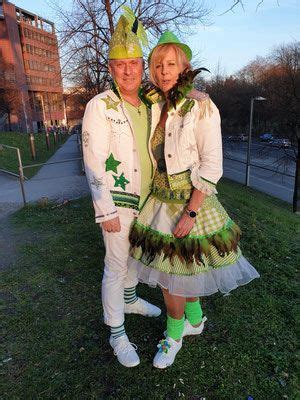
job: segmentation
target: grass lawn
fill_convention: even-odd
[[[29,135],[16,132],[0,132],[0,144],[3,144],[19,148],[20,150],[23,165],[28,165],[46,162],[67,139],[69,135],[61,135],[61,141],[55,145],[54,142],[53,135],[50,135],[50,149],[47,150],[45,138],[45,133],[38,133],[34,134],[35,140],[36,156],[36,160],[32,160],[30,149]],[[0,169],[4,169],[18,174],[18,160],[16,150],[4,148],[0,152]],[[32,167],[34,168],[24,169],[24,175],[28,178],[30,178],[36,174],[41,167]]]
[[[192,400],[246,400],[250,395],[255,400],[299,399],[296,363],[296,271],[299,264],[296,259],[296,232],[299,227],[299,217],[291,213],[290,205],[240,185],[224,180],[219,186],[219,198],[243,231],[242,247],[245,254],[261,274],[260,278],[224,297],[218,294],[202,299],[202,303],[208,322],[202,336],[186,338],[173,366],[165,371],[152,368],[152,360],[165,327],[165,310],[159,318],[151,319],[140,316],[126,316],[127,332],[131,341],[137,344],[141,362],[138,367],[127,369],[119,365],[108,343],[108,329],[103,325],[100,293],[104,251],[98,228],[94,223],[90,197],[75,201],[60,209],[50,205],[26,207],[12,217],[15,228],[38,233],[40,240],[22,248],[22,254],[16,265],[1,274],[4,321],[1,399],[122,399],[171,400],[181,398]],[[163,307],[161,291],[139,284],[138,293],[155,304]]]

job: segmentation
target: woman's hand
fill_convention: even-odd
[[[188,235],[192,229],[194,225],[195,221],[195,218],[192,218],[185,213],[184,213],[177,224],[173,232],[173,235],[177,238],[182,238]]]

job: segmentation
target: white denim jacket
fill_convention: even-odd
[[[137,215],[139,203],[139,198],[141,187],[141,170],[137,145],[130,117],[121,99],[110,89],[92,98],[87,105],[83,120],[82,133],[83,151],[86,175],[90,187],[95,213],[96,224],[116,217],[121,210],[130,214]]]
[[[215,186],[218,181],[221,177],[223,172],[222,165],[222,144],[220,118],[219,111],[207,94],[193,89],[188,96],[184,99],[174,108],[169,111],[165,129],[165,145],[164,149],[167,172],[171,189],[180,189],[180,180],[175,179],[180,173],[190,170],[192,185],[199,190],[209,195],[217,192]],[[160,102],[152,106],[152,117],[150,141],[159,120],[162,108],[164,103]],[[153,163],[156,168],[156,162],[149,148]]]

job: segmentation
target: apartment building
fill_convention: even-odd
[[[23,9],[5,0],[0,0],[0,130],[1,124],[17,129],[27,132],[41,130],[45,127],[65,124],[65,111],[63,99],[63,91],[60,66],[57,40],[54,23]]]

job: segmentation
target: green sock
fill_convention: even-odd
[[[192,325],[196,325],[200,323],[202,319],[203,314],[202,309],[200,304],[199,299],[198,300],[193,302],[188,302],[187,300],[185,307],[185,314],[187,319],[190,323]]]
[[[138,299],[136,292],[136,286],[128,288],[124,288],[124,298],[125,304],[131,304],[135,303]]]
[[[180,319],[174,319],[168,315],[167,316],[167,330],[168,336],[172,338],[173,340],[177,340],[181,338],[184,328],[184,316]]]
[[[110,327],[111,334],[114,339],[116,339],[126,334],[125,331],[124,324],[121,325],[117,327]]]

